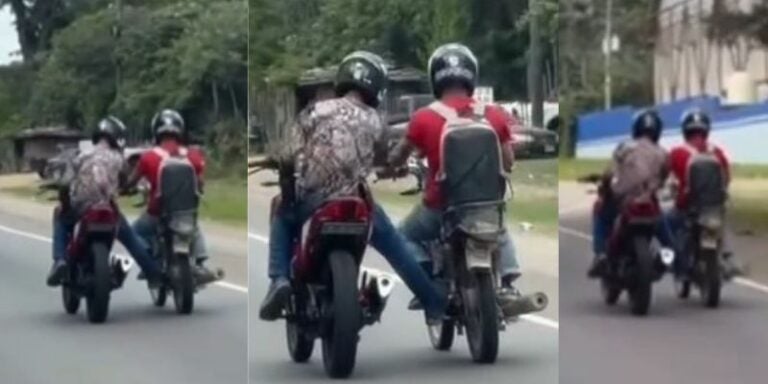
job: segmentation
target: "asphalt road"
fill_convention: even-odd
[[[675,297],[671,279],[666,278],[655,285],[652,305],[648,317],[640,318],[630,315],[625,294],[617,306],[609,307],[603,304],[597,281],[586,279],[586,272],[591,256],[590,237],[586,234],[590,227],[586,209],[564,210],[570,212],[560,217],[560,260],[561,314],[563,326],[560,332],[560,384],[622,383],[627,384],[653,383],[744,384],[766,383],[768,376],[768,287],[758,282],[743,280],[728,285],[724,288],[721,308],[713,310],[703,307],[695,290],[687,303]]]
[[[247,381],[247,307],[245,281],[245,231],[241,229],[239,252],[237,244],[238,233],[210,235],[209,240],[215,264],[224,268],[231,276],[227,283],[209,287],[197,295],[195,311],[189,316],[175,315],[171,301],[165,309],[153,308],[144,284],[136,280],[134,270],[123,289],[113,292],[108,322],[99,326],[87,323],[82,306],[79,314],[74,316],[65,314],[61,304],[60,291],[46,287],[44,280],[50,266],[50,208],[21,201],[1,199],[0,208],[0,383],[19,384],[46,384],[55,383],[86,384],[118,383],[133,384],[182,383],[215,383],[240,384]]]
[[[550,308],[537,316],[522,320],[508,328],[501,336],[499,358],[494,366],[473,365],[464,337],[458,337],[452,352],[438,352],[431,349],[422,316],[416,312],[408,311],[406,307],[412,295],[403,284],[397,284],[380,323],[362,330],[356,367],[351,380],[382,383],[466,383],[471,381],[497,383],[528,383],[545,384],[558,382],[557,266],[551,275],[537,271],[526,272],[520,284],[523,290],[542,290],[550,296]],[[267,200],[275,191],[256,190],[252,186],[249,205],[249,365],[250,383],[299,383],[328,381],[323,369],[320,342],[315,345],[315,353],[309,363],[300,365],[292,362],[287,352],[284,322],[265,322],[258,319],[258,307],[266,292],[268,281],[266,277],[268,232],[267,215]],[[392,273],[384,258],[369,251],[364,261],[364,267]]]

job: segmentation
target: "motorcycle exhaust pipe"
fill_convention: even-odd
[[[521,315],[535,312],[539,312],[545,309],[548,304],[548,296],[541,292],[531,294],[522,296],[514,300],[504,304],[502,307],[504,314],[508,317]]]

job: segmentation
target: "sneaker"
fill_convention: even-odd
[[[588,273],[588,277],[593,278],[597,278],[601,276],[603,272],[605,263],[606,263],[606,258],[605,254],[600,253],[595,255],[589,268]]]
[[[290,297],[291,289],[290,282],[286,279],[283,278],[274,280],[270,286],[267,294],[261,305],[259,316],[262,320],[273,321],[279,318],[284,308]]]
[[[53,264],[47,278],[46,282],[49,287],[55,287],[61,285],[66,273],[66,269],[67,263],[63,260],[56,260]]]
[[[197,285],[205,285],[222,279],[224,275],[223,270],[220,269],[212,270],[208,268],[203,265],[197,265],[194,272]]]
[[[504,317],[508,320],[513,321],[517,320],[518,316],[515,314],[509,312],[513,309],[515,301],[519,300],[522,295],[517,288],[510,284],[506,284],[502,283],[502,286],[498,289],[497,294],[497,301],[503,313]]]
[[[423,306],[419,299],[415,296],[410,300],[410,301],[408,305],[408,309],[414,311],[422,310]]]

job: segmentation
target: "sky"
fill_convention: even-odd
[[[0,10],[0,65],[4,65],[9,63],[12,61],[20,60],[20,58],[16,56],[11,56],[11,54],[19,50],[17,36],[14,24],[14,18],[9,7],[5,7]]]

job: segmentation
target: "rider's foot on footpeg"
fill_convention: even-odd
[[[270,285],[269,290],[263,302],[262,302],[259,315],[262,320],[271,321],[278,319],[290,296],[291,290],[290,282],[286,279],[277,279]]]
[[[410,310],[422,310],[423,308],[423,306],[420,301],[417,297],[413,297],[409,303],[408,308]]]
[[[62,260],[57,260],[59,261],[55,261],[47,278],[46,284],[50,287],[55,287],[60,285],[64,277],[66,269],[66,262]]]

